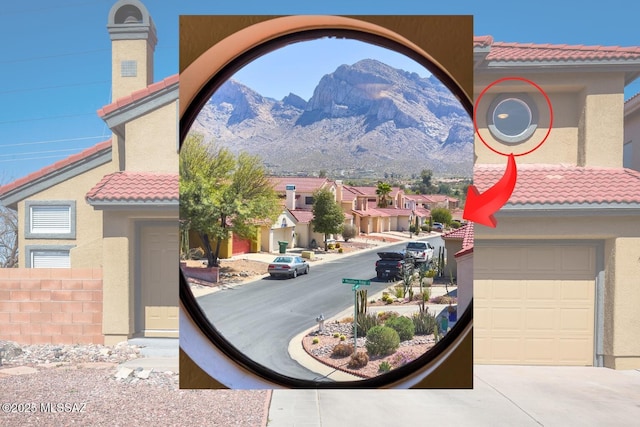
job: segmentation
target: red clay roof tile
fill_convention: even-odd
[[[156,92],[179,82],[179,75],[177,74],[172,76],[168,77],[161,81],[152,84],[142,89],[135,91],[128,95],[118,99],[112,103],[101,108],[97,112],[99,117],[103,117],[108,114],[134,102],[144,98]]]
[[[600,46],[571,45],[563,44],[547,44],[504,42],[494,42],[492,36],[476,36],[474,40],[474,48],[485,48],[490,46],[490,51],[486,57],[486,61],[505,61],[509,62],[520,61],[579,61],[640,59],[640,47]]]
[[[0,196],[10,191],[27,184],[74,163],[80,161],[100,152],[111,148],[112,140],[110,139],[99,143],[80,152],[54,163],[5,185],[0,188]]]
[[[465,254],[473,252],[474,240],[474,223],[470,222],[469,223],[459,228],[449,232],[443,234],[442,237],[443,239],[462,240],[462,249],[453,256],[457,257],[461,256]]]
[[[104,176],[86,195],[86,199],[90,202],[177,202],[179,199],[179,179],[178,174],[164,173],[136,172],[117,172]]]
[[[640,172],[628,169],[616,168],[587,167],[533,164],[518,165],[516,186],[508,202],[512,204],[569,204],[580,203],[584,204],[601,203],[640,203]],[[504,173],[504,165],[476,165],[474,169],[474,183],[480,192],[485,191],[499,180]]]

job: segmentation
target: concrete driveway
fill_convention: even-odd
[[[617,371],[606,368],[580,367],[551,367],[476,365],[474,369],[474,390],[274,390],[268,416],[268,427],[315,426],[385,426],[400,425],[493,426],[631,426],[640,425],[640,370]]]

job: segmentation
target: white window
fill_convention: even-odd
[[[487,120],[489,129],[492,135],[499,141],[511,144],[522,143],[532,136],[538,125],[538,115],[536,106],[534,102],[528,95],[524,94],[516,94],[500,95],[494,99],[489,108]]]
[[[32,201],[26,201],[25,238],[38,238],[75,239],[75,201],[44,201],[40,202]]]
[[[31,256],[31,268],[70,268],[70,255],[68,250],[33,250],[30,252]]]

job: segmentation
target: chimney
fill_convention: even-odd
[[[296,188],[294,184],[287,184],[285,188],[286,190],[286,202],[285,207],[290,210],[295,210],[296,205],[295,207]]]
[[[336,199],[338,203],[341,203],[343,198],[343,181],[341,180],[337,180],[335,181],[336,187]]]

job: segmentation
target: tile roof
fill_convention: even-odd
[[[640,47],[601,46],[597,45],[593,46],[558,44],[544,44],[509,42],[494,42],[492,36],[476,36],[474,40],[474,48],[485,48],[490,46],[490,51],[486,57],[486,61],[505,61],[509,62],[520,61],[595,61],[618,60],[640,60]]]
[[[289,211],[298,222],[299,223],[305,224],[306,223],[310,223],[314,216],[313,217],[313,212],[310,210],[306,210],[294,209],[296,210],[291,210]]]
[[[297,192],[301,192],[310,193],[327,185],[333,184],[334,183],[326,178],[306,177],[270,177],[270,180],[274,183],[274,187],[277,192],[285,192],[286,185],[291,184],[295,184]]]
[[[615,203],[640,203],[640,172],[628,169],[618,168],[586,167],[536,164],[518,165],[516,185],[508,204],[592,204]],[[474,183],[480,192],[485,191],[499,180],[504,173],[504,165],[476,165],[474,169]]]
[[[78,153],[56,162],[17,180],[0,187],[0,195],[2,195],[18,188],[24,185],[45,177],[50,174],[78,162],[88,158],[95,154],[111,149],[112,141],[111,139],[101,142]]]
[[[449,232],[445,233],[441,236],[444,239],[458,240],[462,240],[462,249],[453,256],[458,257],[473,252],[474,240],[474,223],[470,222],[469,223],[459,228]]]
[[[97,112],[99,117],[102,117],[127,105],[131,104],[152,94],[176,84],[179,82],[179,75],[177,74],[166,78],[161,81],[152,84],[142,89],[135,91],[128,95],[120,98],[114,102],[101,108]]]
[[[104,176],[86,195],[86,199],[90,204],[98,202],[101,203],[162,202],[177,203],[179,199],[179,181],[178,174],[168,173],[133,172],[117,172]]]

